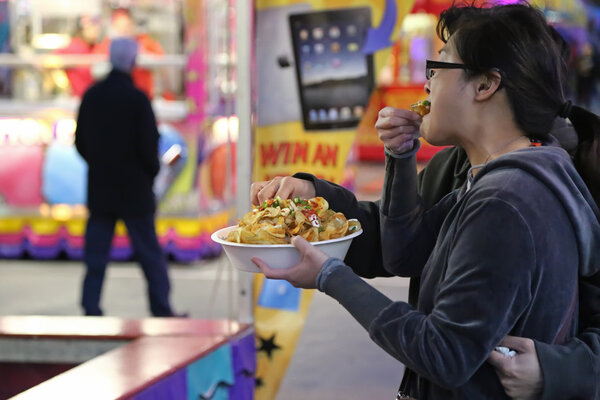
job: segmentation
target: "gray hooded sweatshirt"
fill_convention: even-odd
[[[339,260],[329,259],[318,278],[319,289],[338,300],[369,332],[372,339],[412,371],[406,380],[407,393],[420,400],[435,399],[490,399],[507,398],[492,367],[485,362],[491,351],[507,334],[532,338],[540,343],[561,344],[573,337],[577,331],[578,295],[578,276],[591,279],[600,276],[600,212],[567,154],[562,148],[542,146],[516,150],[486,164],[469,184],[445,197],[432,208],[426,209],[418,196],[414,157],[387,158],[385,186],[380,208],[380,229],[383,263],[386,270],[397,276],[421,276],[421,288],[417,308],[404,302],[393,302],[357,276]]]

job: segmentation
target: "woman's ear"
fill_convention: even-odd
[[[475,80],[476,87],[475,100],[483,101],[488,99],[500,88],[502,77],[498,70],[493,69],[486,73],[479,76],[479,78]]]

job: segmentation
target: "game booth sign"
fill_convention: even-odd
[[[161,168],[154,185],[158,206],[156,227],[159,240],[166,254],[175,260],[185,262],[218,255],[222,249],[208,238],[212,232],[226,225],[233,213],[235,142],[238,122],[233,113],[234,82],[230,15],[226,10],[228,2],[211,2],[210,6],[199,0],[108,1],[98,0],[48,2],[44,0],[0,1],[0,258],[17,258],[26,256],[38,259],[50,259],[62,256],[75,259],[82,257],[86,216],[86,165],[74,147],[75,121],[81,94],[94,80],[102,78],[110,69],[106,54],[111,38],[128,29],[138,42],[140,53],[133,75],[135,84],[150,96],[159,123]],[[131,259],[132,249],[123,224],[118,222],[110,255],[113,260]]]
[[[384,0],[372,2],[359,1],[287,2],[263,0],[257,2],[256,28],[257,32],[256,53],[258,80],[257,111],[254,160],[254,180],[262,180],[299,171],[309,171],[319,176],[352,188],[354,173],[352,162],[357,159],[383,161],[384,151],[374,127],[378,111],[386,105],[405,108],[427,96],[423,88],[425,80],[425,60],[433,57],[439,42],[435,34],[435,24],[440,11],[452,3],[448,0],[430,0],[404,1]],[[440,149],[423,142],[417,156],[422,161],[427,160]]]

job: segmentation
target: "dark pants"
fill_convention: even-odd
[[[136,258],[141,265],[146,280],[151,313],[155,316],[172,316],[173,312],[170,306],[169,299],[170,286],[166,262],[156,235],[153,214],[148,216],[123,218]],[[86,315],[103,315],[99,304],[106,268],[109,258],[110,250],[117,218],[115,217],[91,215],[87,222],[85,237],[84,259],[87,269],[83,284],[82,305]]]

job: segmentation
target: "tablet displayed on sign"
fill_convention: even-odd
[[[330,10],[290,15],[289,19],[295,58],[295,65],[302,111],[303,122],[305,130],[318,130],[351,127],[358,125],[365,111],[373,86],[373,65],[372,56],[362,53],[367,33],[371,25],[370,7],[360,7],[335,10]]]

